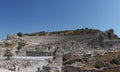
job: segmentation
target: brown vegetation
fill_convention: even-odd
[[[65,35],[63,36],[68,35],[77,35],[82,34],[91,33],[102,32],[100,30],[96,29],[82,28],[83,29],[70,30],[59,31],[51,32],[44,32],[46,31],[32,33],[28,34],[24,34],[24,35],[31,36],[47,36],[45,35],[49,36],[54,35],[54,36],[58,36],[58,35],[62,36]]]

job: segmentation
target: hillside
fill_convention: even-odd
[[[23,35],[30,36],[60,36],[73,35],[86,34],[90,33],[94,33],[101,32],[100,30],[96,29],[82,28],[83,29],[70,30],[59,31],[49,32],[41,31],[43,32],[38,32],[26,34]]]
[[[14,56],[26,56],[24,57],[31,56],[53,56],[53,58],[54,59],[50,60],[48,65],[43,67],[43,72],[50,71],[56,72],[56,71],[61,72],[57,70],[62,70],[64,72],[75,72],[82,71],[84,72],[84,70],[89,71],[93,71],[98,72],[101,70],[96,68],[93,66],[97,63],[96,62],[104,63],[101,61],[106,61],[107,65],[108,63],[111,68],[113,64],[110,64],[110,62],[114,56],[116,56],[120,54],[120,43],[119,39],[115,33],[114,35],[114,30],[112,29],[106,30],[108,31],[103,31],[96,29],[90,29],[86,28],[84,29],[71,30],[65,31],[47,32],[37,32],[29,34],[24,34],[20,33],[16,34],[18,35],[8,34],[6,39],[0,42],[0,56],[2,57],[4,54],[7,48],[9,48]],[[100,68],[104,68],[104,66],[103,66]],[[118,52],[118,54],[115,53]],[[114,66],[119,66],[117,65],[116,65]],[[1,64],[0,66],[2,66]],[[113,68],[114,70],[114,67]]]

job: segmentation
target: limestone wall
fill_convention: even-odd
[[[74,39],[88,39],[96,37],[96,34],[83,34],[85,35],[80,35],[66,36],[24,36],[23,38],[30,42],[38,43],[42,42],[43,43],[47,43],[45,42],[49,43],[48,42],[60,41]]]

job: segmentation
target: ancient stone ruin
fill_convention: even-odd
[[[85,63],[89,61],[88,60],[86,57],[88,57],[101,56],[111,52],[116,52],[120,51],[120,42],[117,36],[118,35],[115,35],[113,30],[111,29],[104,32],[101,31],[97,32],[89,33],[74,35],[66,35],[54,36],[56,35],[49,36],[51,35],[45,36],[28,36],[24,35],[20,37],[16,35],[9,34],[7,37],[7,39],[1,41],[0,44],[0,54],[1,58],[3,56],[6,49],[7,48],[11,48],[11,52],[15,55],[13,56],[53,56],[53,59],[51,60],[49,60],[49,64],[48,65],[43,67],[42,72],[104,72],[104,70],[97,69],[93,68],[87,69]],[[2,65],[0,66],[9,69],[8,67]],[[10,67],[14,66],[10,64],[11,65]],[[5,45],[7,44],[8,46]],[[12,64],[14,64],[13,62]]]

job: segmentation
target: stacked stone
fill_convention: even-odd
[[[19,59],[15,59],[7,60],[1,59],[0,62],[0,68],[9,69],[10,70],[14,70],[15,66],[16,66],[23,69],[34,65],[38,63],[40,61],[36,60],[29,60]]]

